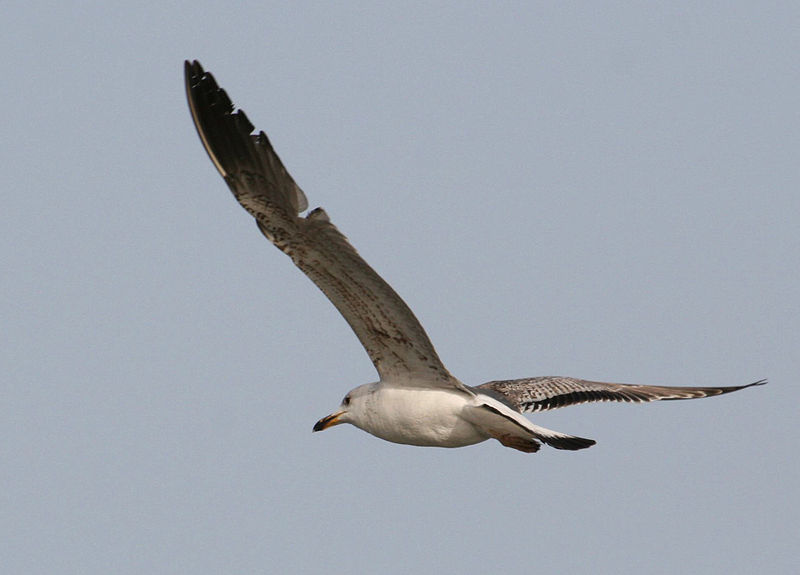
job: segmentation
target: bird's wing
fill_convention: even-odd
[[[476,387],[477,390],[495,392],[521,412],[534,412],[550,410],[583,403],[612,401],[625,402],[648,402],[662,400],[693,399],[723,394],[753,386],[766,384],[766,380],[761,380],[747,385],[726,387],[675,387],[636,385],[597,382],[565,377],[548,376],[544,377],[489,382]]]
[[[343,234],[338,231],[321,208],[314,209],[305,218],[298,215],[308,207],[305,196],[284,167],[264,132],[252,134],[254,128],[241,109],[236,111],[226,93],[198,62],[185,62],[186,91],[191,114],[201,140],[212,161],[241,205],[254,217],[261,232],[293,261],[324,293],[344,317],[364,347],[382,379],[408,380],[417,379],[445,387],[462,387],[444,366],[420,323],[409,308],[391,287],[362,259]]]

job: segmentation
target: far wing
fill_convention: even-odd
[[[621,402],[648,402],[660,400],[673,400],[701,398],[728,393],[753,386],[766,384],[766,380],[761,380],[747,385],[726,387],[676,387],[635,385],[597,382],[572,378],[555,376],[489,382],[479,386],[475,389],[488,390],[497,393],[521,412],[535,412],[555,409],[581,403],[614,401]]]
[[[344,317],[366,350],[382,379],[397,376],[408,379],[408,375],[416,375],[430,384],[438,382],[445,387],[461,385],[445,368],[421,325],[410,309],[389,285],[363,260],[319,207],[303,218],[298,213],[308,208],[305,196],[286,170],[263,132],[253,135],[254,127],[241,110],[236,111],[224,90],[220,89],[211,74],[204,71],[199,63],[186,61],[185,66],[186,92],[192,116],[200,138],[212,161],[241,205],[254,217],[261,232],[277,247],[291,257],[293,261],[324,293]]]

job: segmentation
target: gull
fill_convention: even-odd
[[[403,300],[361,257],[321,207],[302,215],[309,207],[304,193],[286,170],[264,132],[253,133],[255,129],[242,110],[235,110],[230,98],[198,61],[185,61],[185,87],[191,115],[204,148],[241,206],[254,218],[261,233],[279,249],[289,256],[298,268],[309,277],[339,311],[362,344],[379,375],[379,381],[361,385],[348,392],[335,412],[319,420],[312,429],[317,432],[347,422],[377,437],[395,443],[422,446],[463,447],[494,438],[507,447],[529,453],[538,451],[542,443],[561,450],[579,450],[595,444],[595,440],[559,433],[534,424],[522,414],[548,410],[589,402],[644,402],[698,398],[719,395],[766,383],[765,379],[747,385],[723,387],[672,387],[607,383],[555,376],[488,382],[474,387],[464,384],[446,369],[419,321]]]

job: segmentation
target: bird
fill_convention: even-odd
[[[283,165],[266,134],[256,130],[243,111],[234,107],[229,97],[197,60],[184,62],[186,93],[191,116],[206,152],[240,205],[253,217],[260,232],[290,259],[327,297],[345,319],[368,354],[379,376],[378,381],[361,385],[348,392],[337,409],[314,424],[313,431],[321,431],[340,424],[350,424],[378,438],[399,444],[456,448],[494,439],[504,446],[526,453],[538,452],[542,444],[561,450],[580,450],[596,444],[594,440],[553,431],[537,425],[522,415],[591,402],[646,402],[710,397],[765,384],[766,379],[739,386],[717,387],[675,387],[596,382],[568,377],[553,376],[491,381],[474,387],[463,383],[446,369],[420,322],[399,295],[362,258],[321,207],[308,211],[307,197]]]

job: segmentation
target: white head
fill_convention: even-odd
[[[376,384],[370,383],[355,388],[346,394],[342,401],[338,410],[331,414],[319,420],[313,427],[313,432],[322,431],[333,426],[344,423],[349,423],[361,427],[360,425],[363,415],[366,411],[366,405],[369,399],[373,394]]]

